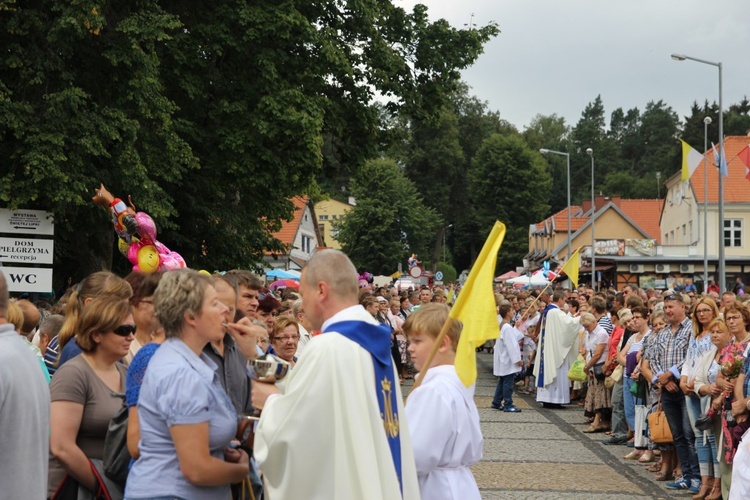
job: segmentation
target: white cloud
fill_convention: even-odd
[[[482,25],[494,20],[503,32],[487,44],[484,53],[475,64],[464,72],[464,78],[479,98],[488,101],[491,109],[499,111],[502,117],[522,129],[537,114],[560,114],[571,125],[576,123],[585,105],[601,94],[608,115],[618,107],[643,109],[648,101],[662,99],[682,116],[687,114],[693,101],[718,100],[718,68],[688,61],[677,62],[670,59],[670,53],[682,53],[698,58],[724,63],[723,95],[725,108],[750,94],[750,63],[748,56],[750,37],[750,0],[724,0],[708,3],[701,0],[629,0],[625,2],[598,0],[425,0],[393,0],[409,11],[416,3],[427,4],[431,19],[446,18],[453,26],[462,27],[470,22],[472,12],[474,24]]]

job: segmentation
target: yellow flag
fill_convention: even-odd
[[[476,361],[476,348],[482,345],[485,341],[497,338],[499,334],[499,327],[493,290],[493,281],[498,253],[506,232],[506,226],[497,220],[469,274],[461,292],[458,296],[449,316],[462,322],[463,327],[456,353],[455,366],[458,375],[465,386],[470,387],[477,379]]]
[[[682,159],[681,180],[685,181],[689,179],[698,167],[704,158],[702,154],[687,144],[684,140],[680,139],[682,146]]]
[[[579,274],[580,260],[579,256],[580,246],[570,257],[566,263],[562,266],[561,272],[565,272],[565,273],[574,285],[578,289],[578,278]]]

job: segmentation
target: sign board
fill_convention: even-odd
[[[54,235],[54,225],[51,217],[51,213],[45,211],[20,209],[18,210],[0,209],[0,233],[28,234],[49,235]]]
[[[435,279],[439,281],[441,281],[443,278],[443,273],[441,271],[437,271],[435,275]]]
[[[51,268],[33,268],[11,267],[0,267],[0,271],[4,274],[10,292],[48,293],[52,291],[52,279],[53,273]]]
[[[16,262],[34,264],[53,264],[53,240],[49,239],[14,238],[6,237],[0,237],[0,262]]]
[[[433,283],[434,285],[439,286],[444,284],[443,281],[439,280],[435,280]]]

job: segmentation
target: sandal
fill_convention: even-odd
[[[661,463],[656,462],[646,467],[646,470],[650,472],[660,472],[662,467]]]
[[[589,427],[583,430],[582,432],[585,433],[599,433],[604,431],[606,429],[605,428],[589,426]]]
[[[638,459],[638,462],[643,464],[647,463],[651,463],[656,461],[656,459],[653,455],[646,452],[644,452],[642,456]]]

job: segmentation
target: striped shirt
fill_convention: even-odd
[[[44,362],[47,367],[49,374],[53,376],[57,368],[57,362],[58,358],[59,346],[58,338],[56,335],[48,344],[44,354]]]
[[[613,324],[609,316],[605,313],[598,321],[598,325],[602,327],[608,335],[609,336],[611,335],[614,328]]]

